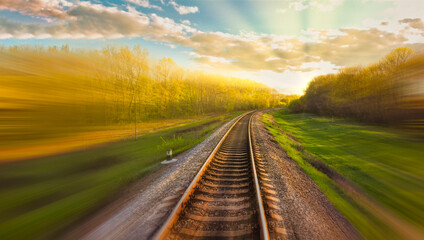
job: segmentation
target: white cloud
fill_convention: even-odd
[[[343,0],[291,0],[289,3],[289,8],[298,11],[302,11],[309,8],[316,8],[322,11],[330,11],[334,9],[336,7],[340,5],[345,1]]]
[[[172,5],[175,10],[181,15],[183,15],[193,13],[199,12],[199,10],[197,6],[186,6],[180,5],[173,0],[170,0],[168,4]]]
[[[147,8],[156,9],[162,11],[163,9],[159,6],[150,4],[149,0],[128,0],[126,1],[142,7]]]
[[[188,20],[182,20],[181,23],[187,25],[191,25],[191,22]]]
[[[52,0],[48,1],[42,0],[2,0],[0,3],[0,10],[4,10],[17,11],[23,14],[37,16],[50,17],[60,19],[62,20],[67,19],[71,19],[67,12],[65,8],[73,6],[72,2],[64,0]]]
[[[307,62],[303,63],[300,67],[304,72],[307,71],[319,70],[328,73],[332,73],[337,72],[335,71],[341,68],[330,62],[320,60],[322,61],[316,62]]]
[[[265,62],[267,62],[275,60],[280,60],[280,58],[276,57],[269,57],[265,59]]]
[[[129,13],[136,15],[143,15],[142,13],[136,10],[137,9],[129,5],[127,6],[126,7]]]
[[[181,43],[185,39],[188,32],[195,31],[191,27],[176,23],[171,19],[161,17],[155,14],[148,16],[135,10],[132,6],[127,6],[128,11],[121,10],[116,7],[109,7],[99,4],[94,4],[90,2],[79,2],[70,8],[65,12],[68,18],[67,22],[59,22],[48,25],[32,24],[25,24],[14,22],[4,19],[0,19],[0,30],[2,38],[10,37],[23,38],[46,38],[75,39],[86,38],[90,39],[101,38],[117,38],[138,36],[142,36],[160,41]]]

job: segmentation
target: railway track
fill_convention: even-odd
[[[259,184],[267,179],[256,170],[255,157],[255,151],[252,144],[250,126],[254,113],[248,113],[238,119],[227,132],[211,154],[163,225],[154,235],[152,239],[269,239],[268,225],[261,193],[265,188]],[[260,164],[258,169],[263,169]]]

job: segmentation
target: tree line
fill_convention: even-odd
[[[14,46],[10,47],[0,47],[0,76],[1,95],[0,109],[4,125],[43,127],[48,128],[53,126],[66,128],[82,126],[102,126],[126,124],[143,121],[195,116],[205,114],[274,107],[280,104],[280,94],[265,85],[249,80],[209,74],[199,71],[191,71],[178,66],[172,59],[167,57],[157,60],[150,58],[147,50],[140,47],[115,47],[111,46],[101,50],[86,50],[82,49],[70,50],[68,46],[57,47],[25,46]]]
[[[308,112],[322,115],[344,117],[372,123],[389,124],[395,124],[410,123],[417,124],[424,119],[424,54],[419,54],[415,53],[410,48],[402,47],[394,50],[378,62],[364,67],[360,66],[345,68],[341,70],[336,74],[321,75],[314,78],[309,84],[303,96],[296,100],[290,102],[289,109],[293,112]]]

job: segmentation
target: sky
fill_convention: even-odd
[[[0,45],[42,45],[46,46],[67,44],[72,48],[103,48],[109,45],[138,45],[149,50],[151,56],[155,58],[170,57],[182,67],[243,78],[247,78],[264,83],[282,93],[291,94],[302,94],[310,80],[319,75],[333,73],[344,67],[366,65],[377,61],[397,47],[404,46],[409,47],[419,52],[424,50],[424,0],[106,0],[0,0]]]

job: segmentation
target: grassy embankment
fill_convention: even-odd
[[[339,185],[328,176],[311,165],[310,158],[318,159],[335,170],[383,206],[400,216],[400,222],[412,225],[414,229],[419,228],[423,229],[424,200],[424,168],[423,163],[424,143],[417,138],[397,130],[374,126],[368,126],[339,119],[332,119],[309,114],[289,114],[283,110],[264,115],[264,121],[267,127],[285,149],[290,156],[314,180],[329,199],[359,230],[368,239],[398,239],[402,238],[397,230],[408,231],[407,229],[401,229],[406,225],[398,226],[392,224],[400,223],[381,216],[388,216],[379,214],[371,208],[366,206],[355,196],[350,195]],[[386,224],[391,222],[392,226]]]
[[[134,124],[125,124],[127,125],[103,126],[70,127],[63,129],[52,126],[48,129],[41,127],[34,127],[27,131],[13,129],[6,126],[0,126],[1,130],[0,135],[0,162],[9,162],[27,159],[31,159],[68,152],[81,150],[106,143],[111,142],[134,138]],[[174,127],[180,126],[198,121],[205,120],[217,116],[217,114],[210,114],[191,117],[143,122],[137,124],[137,134],[142,135],[159,131]]]
[[[51,239],[95,210],[112,199],[124,187],[144,174],[160,165],[160,161],[166,158],[166,149],[172,148],[175,155],[180,153],[199,143],[226,121],[241,113],[233,113],[220,116],[209,116],[205,118],[169,128],[147,133],[139,137],[137,141],[131,139],[112,143],[86,150],[30,160],[4,163],[0,165],[0,239]]]

